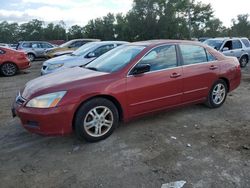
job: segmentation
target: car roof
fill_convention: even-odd
[[[75,39],[69,40],[73,42],[74,41],[102,41],[99,39],[85,38],[83,39]],[[69,42],[69,41],[68,40],[68,42]]]
[[[94,43],[102,45],[109,44],[126,44],[130,42],[122,41],[97,41],[95,42],[91,42],[92,44],[96,44]]]
[[[45,43],[50,43],[46,41],[21,41],[18,43],[42,43],[40,42]]]
[[[165,39],[162,39],[158,40],[151,40],[145,41],[135,42],[131,43],[131,45],[135,45],[149,47],[161,45],[167,44],[171,44],[173,43],[178,44],[182,43],[180,44],[194,44],[204,46],[203,44],[198,41],[181,40],[171,40]]]
[[[225,40],[233,40],[233,39],[237,40],[244,39],[248,39],[245,37],[219,37],[215,38],[211,38],[206,40],[220,40],[224,41]]]

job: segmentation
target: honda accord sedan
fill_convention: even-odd
[[[156,40],[150,41],[131,43],[119,47],[106,53],[90,63],[84,68],[76,67],[66,71],[59,72],[35,79],[27,83],[17,96],[12,110],[13,116],[17,115],[21,120],[23,127],[32,132],[44,135],[63,135],[75,132],[78,138],[93,142],[102,140],[110,136],[117,126],[120,121],[128,121],[140,116],[167,109],[174,108],[190,104],[204,103],[211,108],[217,108],[221,106],[226,99],[228,93],[235,89],[239,86],[241,78],[241,72],[238,60],[234,57],[227,57],[212,48],[197,42],[168,40]]]

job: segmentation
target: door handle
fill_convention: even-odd
[[[181,76],[182,75],[178,73],[174,73],[172,74],[171,74],[170,78],[177,78]]]
[[[214,70],[218,69],[218,66],[212,65],[211,67],[210,65],[210,70]]]

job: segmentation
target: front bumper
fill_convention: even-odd
[[[66,135],[72,133],[72,125],[74,114],[75,109],[75,105],[71,105],[55,107],[55,108],[44,109],[28,108],[15,102],[13,105],[12,109],[12,113],[13,117],[18,116],[20,119],[23,127],[29,131],[33,133],[50,136],[59,135]]]

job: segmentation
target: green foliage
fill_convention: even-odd
[[[11,23],[4,21],[0,23],[0,42],[11,43],[17,42],[21,40],[68,40],[78,38],[95,38],[103,40],[119,40],[132,41],[156,39],[190,39],[189,31],[191,30],[191,36],[194,38],[205,37],[242,36],[250,38],[250,28],[249,15],[247,14],[238,16],[236,20],[232,20],[232,27],[228,28],[224,27],[222,22],[213,16],[213,10],[210,4],[205,4],[192,0],[134,0],[132,8],[126,15],[120,14],[115,15],[110,13],[103,17],[90,20],[87,25],[83,27],[76,25],[71,26],[66,33],[66,24],[62,20],[58,24],[50,23],[46,24],[42,21],[35,19],[23,24]],[[189,23],[191,24],[191,28],[189,28]]]
[[[233,36],[237,36],[246,37],[250,38],[250,27],[249,14],[244,14],[242,15],[238,15],[237,20],[234,19],[232,20],[233,24],[232,29],[231,27],[230,34]]]

